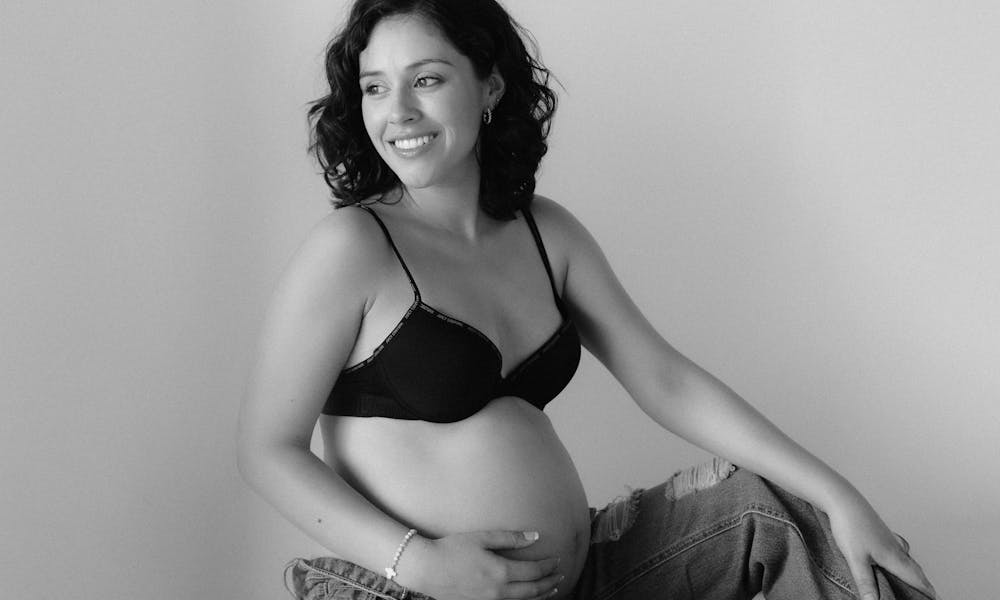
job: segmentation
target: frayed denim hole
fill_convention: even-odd
[[[597,512],[594,517],[595,521],[592,527],[591,543],[601,543],[619,540],[633,525],[639,510],[639,502],[643,489],[636,489],[626,488],[630,493],[626,496],[620,496],[611,501],[606,507]]]
[[[668,500],[676,500],[688,495],[713,486],[728,478],[737,470],[737,466],[724,459],[717,457],[708,462],[678,471],[668,482],[663,492]]]

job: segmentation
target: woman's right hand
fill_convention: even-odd
[[[499,555],[496,551],[526,548],[538,540],[538,532],[504,531],[497,530],[454,534],[437,539],[418,538],[413,541],[416,547],[409,550],[413,555],[411,576],[406,576],[405,566],[401,564],[398,582],[402,585],[441,600],[539,600],[553,596],[563,576],[558,573],[559,557],[536,560],[512,560]]]

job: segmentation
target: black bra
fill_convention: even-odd
[[[422,302],[419,289],[383,222],[372,209],[359,205],[376,219],[409,279],[414,293],[414,301],[394,329],[367,359],[343,370],[334,385],[322,412],[329,415],[392,418],[446,423],[457,422],[475,414],[492,400],[502,396],[514,396],[525,400],[541,410],[566,386],[576,371],[580,356],[580,338],[557,291],[549,261],[536,225],[528,208],[522,211],[541,255],[562,320],[555,332],[539,347],[505,376],[501,375],[502,354],[491,339],[477,329]]]

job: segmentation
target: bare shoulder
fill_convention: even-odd
[[[375,220],[364,211],[353,207],[347,207],[334,210],[313,226],[288,263],[279,285],[279,290],[322,305],[336,297],[337,304],[364,302],[374,287],[374,277],[382,271],[378,266],[387,264],[389,249]]]
[[[552,268],[557,280],[562,281],[562,294],[568,291],[567,285],[570,273],[579,267],[575,266],[587,255],[601,254],[594,239],[579,220],[563,205],[547,197],[535,194],[531,206],[531,213],[536,222]]]
[[[531,210],[547,247],[567,257],[571,256],[585,247],[595,245],[594,239],[583,224],[563,205],[547,197],[536,194],[531,205]]]
[[[544,224],[547,227],[556,230],[566,229],[578,224],[578,221],[566,207],[554,200],[548,197],[536,194],[533,199],[531,205],[531,211],[536,220],[540,225]]]
[[[306,253],[315,253],[330,260],[342,261],[354,259],[379,251],[383,247],[380,229],[374,218],[363,210],[353,207],[336,208],[315,224],[308,233],[298,251]]]

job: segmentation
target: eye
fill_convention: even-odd
[[[371,84],[363,87],[363,93],[370,96],[373,95],[377,95],[383,93],[386,89],[380,84]]]
[[[415,87],[429,87],[437,84],[441,82],[441,78],[433,75],[423,75],[416,78],[415,83]]]

